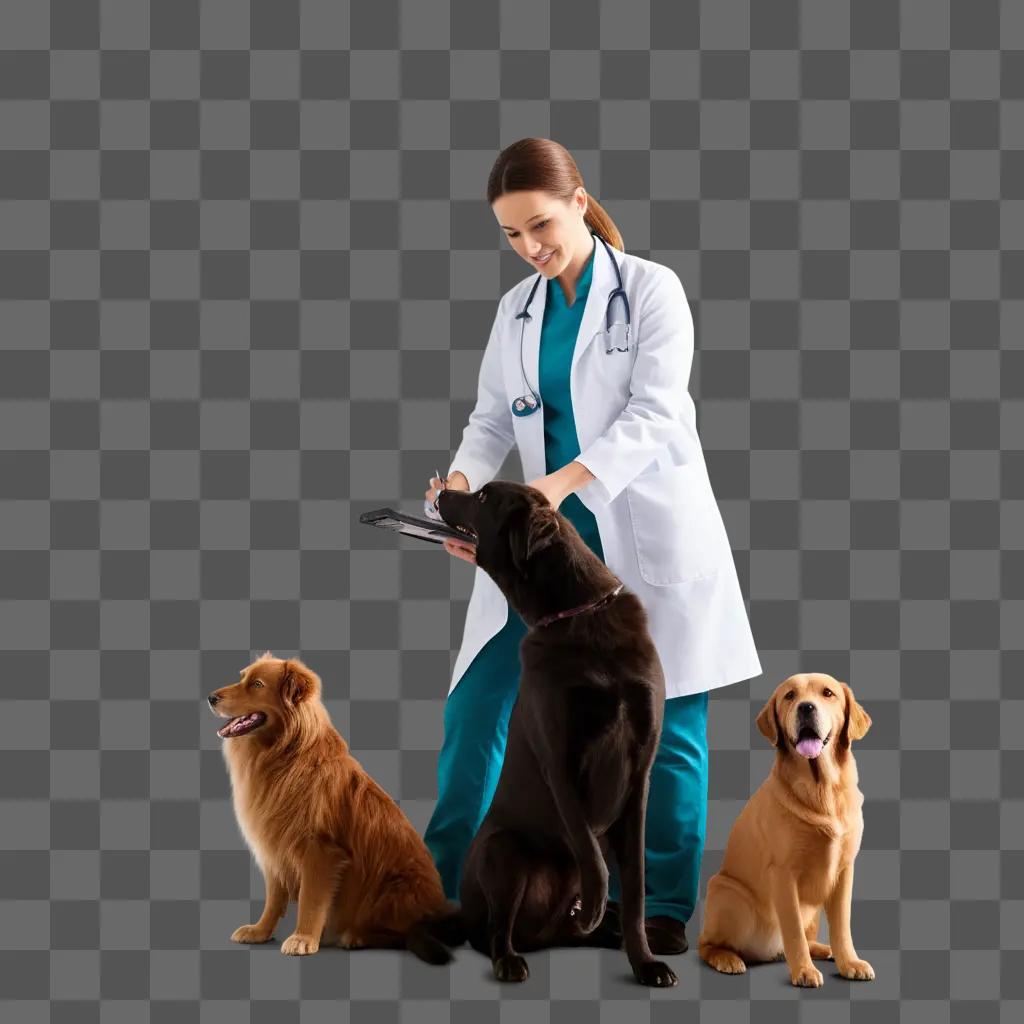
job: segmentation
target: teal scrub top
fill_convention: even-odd
[[[577,282],[573,304],[569,307],[561,284],[555,279],[548,280],[540,343],[538,377],[544,427],[546,474],[554,472],[571,462],[580,452],[570,394],[570,369],[579,329],[591,283],[594,259],[598,240],[592,235],[594,246],[590,257]],[[576,494],[571,494],[559,505],[559,511],[571,521],[593,552],[604,559],[596,520]]]

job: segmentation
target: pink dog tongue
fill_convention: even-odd
[[[229,738],[233,736],[243,735],[262,723],[266,716],[263,712],[257,712],[235,717],[217,731],[218,735],[224,738]]]
[[[814,758],[819,755],[823,747],[823,741],[819,738],[805,738],[798,741],[796,745],[796,751],[806,758]]]

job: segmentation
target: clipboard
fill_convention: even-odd
[[[440,545],[447,539],[454,539],[464,543],[475,544],[475,540],[471,535],[463,533],[443,522],[417,517],[396,511],[388,507],[363,512],[359,518],[360,522]]]

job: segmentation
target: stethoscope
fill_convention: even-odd
[[[515,399],[511,407],[513,414],[520,417],[529,415],[541,407],[540,396],[535,393],[526,378],[523,360],[523,339],[526,322],[532,320],[528,310],[538,286],[544,277],[540,273],[530,292],[522,311],[516,314],[515,319],[522,320],[520,342],[520,360],[523,381],[530,393]],[[607,243],[601,236],[594,234],[604,246],[614,266],[619,286],[609,294],[606,310],[606,333],[610,342],[612,322],[612,304],[616,298],[620,298],[624,306],[625,314],[625,346],[613,345],[605,349],[607,355],[615,351],[628,351],[630,334],[630,313],[628,299],[624,290],[618,264]]]

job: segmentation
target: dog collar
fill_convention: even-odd
[[[537,620],[533,625],[538,626],[546,625],[557,620],[570,617],[600,607],[617,595],[623,588],[624,584],[620,583],[614,590],[595,601],[573,608],[546,615]]]

